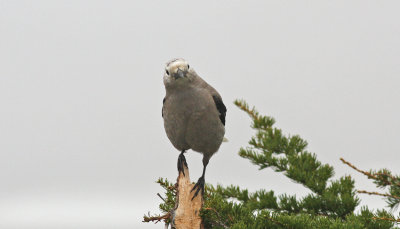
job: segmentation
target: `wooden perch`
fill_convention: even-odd
[[[168,186],[167,189],[173,189],[176,194],[175,207],[165,214],[161,216],[162,215],[154,216],[148,215],[143,217],[143,222],[153,222],[157,223],[161,221],[165,222],[167,229],[170,223],[171,228],[180,229],[204,229],[200,215],[200,211],[202,207],[203,203],[203,197],[201,191],[198,194],[192,201],[195,191],[191,192],[191,191],[195,185],[191,183],[188,168],[185,161],[181,161],[182,165],[182,169],[177,178],[177,183],[173,186]],[[156,194],[162,199],[165,203],[165,200],[160,194]]]
[[[202,207],[203,203],[203,198],[201,192],[192,200],[195,191],[191,192],[191,191],[194,186],[190,180],[189,171],[186,165],[183,165],[184,174],[180,172],[177,179],[177,190],[176,203],[172,220],[173,224],[171,225],[177,229],[203,229],[202,220],[200,216],[200,211]]]

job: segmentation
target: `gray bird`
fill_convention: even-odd
[[[203,173],[191,191],[197,190],[192,199],[196,197],[200,190],[204,193],[205,173],[209,160],[213,154],[217,152],[224,138],[225,130],[225,126],[226,108],[219,93],[199,76],[197,74],[184,59],[178,58],[167,62],[163,79],[166,91],[166,95],[163,101],[162,116],[164,120],[164,127],[167,135],[173,146],[181,152],[178,158],[178,171],[183,171],[183,163],[187,166],[184,154],[186,150],[190,149],[203,154]]]

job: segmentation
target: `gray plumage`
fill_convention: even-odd
[[[163,101],[162,115],[164,120],[164,125],[167,136],[175,148],[181,151],[180,159],[184,159],[183,153],[190,149],[203,154],[203,174],[196,185],[197,189],[195,195],[197,195],[199,188],[204,191],[204,181],[205,170],[209,160],[213,154],[217,152],[224,138],[226,109],[221,97],[218,92],[201,78],[197,74],[184,59],[175,59],[168,62],[165,70],[164,79],[164,83],[166,90],[166,95]]]

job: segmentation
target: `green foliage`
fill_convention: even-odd
[[[305,228],[373,228],[393,228],[393,222],[373,219],[373,217],[383,217],[388,218],[392,216],[385,211],[379,211],[375,214],[370,211],[366,208],[362,209],[358,216],[352,213],[343,218],[304,213],[290,213],[277,204],[277,199],[272,192],[258,191],[254,193],[249,193],[247,189],[241,190],[239,187],[231,186],[225,188],[221,186],[214,187],[207,184],[206,191],[206,199],[202,216],[205,224],[205,228]],[[281,195],[280,202],[282,203],[285,197]],[[286,200],[295,202],[295,198]],[[231,201],[233,197],[236,201]]]
[[[274,191],[259,190],[252,193],[238,186],[214,186],[207,184],[205,188],[204,205],[201,214],[205,228],[293,228],[297,229],[330,228],[334,229],[373,228],[382,229],[394,227],[395,222],[390,220],[395,218],[389,213],[383,210],[374,212],[365,207],[358,213],[353,212],[359,203],[354,186],[354,181],[349,175],[333,180],[334,171],[333,166],[319,162],[315,154],[307,151],[307,142],[297,135],[291,136],[284,135],[282,131],[274,126],[275,120],[271,117],[260,115],[254,108],[250,109],[244,101],[235,101],[235,104],[252,118],[252,127],[256,132],[249,142],[250,147],[240,148],[239,156],[249,160],[261,170],[269,168],[282,173],[291,180],[302,185],[310,190],[310,194],[302,198],[285,194],[276,196]],[[161,178],[157,181],[165,190],[165,197],[159,208],[165,213],[171,212],[175,205],[175,193],[173,184]],[[389,185],[392,184],[400,184],[399,177],[393,177],[386,169],[372,174],[381,178],[373,181],[380,187],[390,186],[390,193],[399,197],[399,189]],[[390,206],[398,205],[399,199],[388,198]]]
[[[349,177],[342,177],[338,180],[331,181],[328,185],[328,180],[334,175],[334,171],[333,167],[327,164],[323,164],[317,160],[316,155],[306,150],[307,142],[297,135],[293,136],[285,136],[280,129],[273,127],[275,122],[273,118],[261,115],[254,109],[249,109],[248,105],[243,101],[236,100],[235,104],[244,111],[248,113],[253,120],[252,126],[256,131],[256,135],[249,140],[250,147],[240,149],[239,154],[242,157],[248,159],[254,164],[263,169],[271,167],[275,172],[281,172],[293,181],[301,184],[314,192],[299,200],[294,197],[285,196],[280,200],[284,202],[281,204],[288,213],[305,213],[344,218],[348,214],[352,213],[359,202],[354,189],[354,181]],[[274,210],[283,210],[276,207]]]
[[[175,186],[166,179],[160,178],[159,178],[156,183],[160,184],[160,185],[165,191],[165,198],[162,199],[164,200],[159,206],[160,210],[164,213],[168,213],[170,210],[174,208],[175,204],[176,197],[176,193]]]
[[[386,196],[386,203],[387,201],[389,207],[392,208],[397,208],[400,204],[400,176],[396,176],[392,175],[390,171],[386,169],[382,169],[378,171],[370,171],[370,175],[371,173],[373,175],[369,178],[374,180],[373,182],[380,188],[389,188],[388,193]]]
[[[390,171],[386,169],[382,169],[378,171],[371,170],[368,172],[361,170],[357,168],[349,162],[346,161],[342,158],[340,158],[341,161],[349,166],[355,170],[365,175],[375,183],[378,188],[384,189],[388,189],[388,193],[371,192],[363,190],[359,190],[356,192],[365,194],[381,196],[385,197],[389,207],[392,209],[396,209],[400,204],[400,177],[398,176],[392,175]],[[383,220],[387,220],[395,222],[400,223],[400,212],[398,218],[386,218]]]

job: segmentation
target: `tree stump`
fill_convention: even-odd
[[[177,179],[177,189],[176,204],[173,216],[172,225],[174,227],[177,229],[203,229],[202,220],[200,216],[200,211],[202,207],[203,203],[203,197],[201,192],[192,200],[195,191],[191,192],[191,191],[194,186],[190,180],[189,171],[186,165],[183,165],[184,173],[180,172]]]

